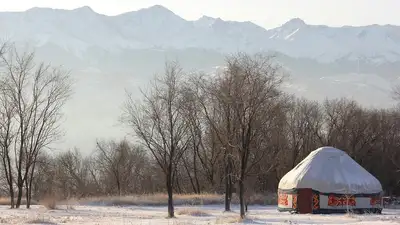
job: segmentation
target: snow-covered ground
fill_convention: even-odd
[[[223,213],[223,206],[179,206],[175,207],[176,213],[176,219],[166,219],[167,207],[117,207],[95,206],[59,206],[60,209],[54,210],[49,210],[41,206],[34,206],[31,210],[24,209],[12,210],[5,206],[0,206],[0,224],[93,224],[122,225],[140,224],[144,225],[151,224],[158,225],[167,224],[171,225],[224,224],[325,224],[347,224],[360,225],[371,224],[375,225],[384,224],[400,224],[400,210],[389,209],[385,209],[381,215],[294,215],[287,213],[279,213],[275,207],[257,206],[250,206],[248,219],[241,222],[238,219],[238,207],[233,205],[233,212],[227,213]]]

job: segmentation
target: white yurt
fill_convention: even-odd
[[[278,210],[300,213],[343,213],[349,210],[362,213],[364,212],[381,213],[382,209],[382,185],[378,180],[343,151],[332,147],[322,147],[312,152],[294,168],[281,178],[278,188]]]

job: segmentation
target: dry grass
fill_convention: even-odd
[[[167,194],[161,193],[156,194],[135,195],[129,196],[105,196],[77,199],[70,199],[62,201],[54,196],[48,196],[37,202],[32,199],[32,205],[37,205],[39,204],[44,206],[48,209],[57,209],[57,205],[66,205],[68,206],[80,204],[87,205],[121,206],[167,206],[168,197]],[[198,205],[215,205],[224,204],[224,195],[204,193],[205,194],[174,194],[174,205],[178,206],[187,205],[195,206]],[[249,205],[276,205],[277,199],[276,194],[253,194],[249,200]],[[10,205],[10,201],[9,198],[0,198],[0,205]],[[239,198],[234,194],[232,197],[232,204],[239,204]],[[22,205],[26,204],[25,198],[22,201]]]
[[[167,205],[168,198],[167,194],[151,194],[149,195],[119,196],[96,197],[78,200],[79,203],[87,204],[106,205],[135,205],[158,206],[163,206]],[[223,200],[223,196],[218,195],[214,194],[204,194],[196,195],[190,194],[192,195],[174,195],[174,205],[199,205],[216,204],[220,204]]]
[[[174,225],[198,225],[197,223],[193,222],[184,221],[172,220],[174,221],[169,221],[168,225],[169,224]]]
[[[184,209],[179,209],[177,212],[178,215],[187,215],[197,217],[209,216],[211,215],[206,212],[200,209],[190,208],[182,208]]]
[[[8,198],[0,198],[0,205],[10,205],[10,199]]]
[[[57,224],[50,221],[42,219],[35,219],[27,222],[29,224],[42,224],[51,225],[55,225]]]
[[[126,206],[130,205],[143,206],[163,206],[167,205],[168,195],[161,193],[159,194],[136,195],[130,196],[115,196],[95,197],[82,199],[78,200],[72,199],[69,201],[74,201],[81,204],[97,205],[116,206]],[[202,194],[174,194],[174,205],[178,206],[181,205],[215,205],[224,203],[224,196],[217,194],[211,194],[206,193]],[[250,197],[249,205],[275,205],[277,200],[276,199],[276,194],[265,195],[257,194]],[[239,204],[239,198],[235,195],[233,195],[232,202],[234,204]]]
[[[7,219],[3,218],[0,218],[0,224],[10,224],[10,223]]]
[[[12,204],[10,202],[10,198],[3,197],[1,198],[0,199],[0,205],[8,205]],[[34,200],[31,200],[31,205],[38,205],[38,202]],[[26,205],[26,199],[23,198],[21,201],[21,205]],[[15,201],[16,203],[16,198]]]
[[[53,209],[57,209],[57,198],[53,196],[48,196],[44,198],[43,198],[39,203],[48,209],[55,210]]]
[[[356,213],[352,211],[349,211],[345,213],[345,217],[352,218],[356,218],[357,217]]]
[[[252,219],[246,218],[243,219],[238,216],[226,217],[217,218],[215,222],[215,224],[236,224],[241,223],[248,224],[252,224],[255,222]]]

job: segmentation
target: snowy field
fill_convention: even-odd
[[[5,206],[0,206],[0,224],[61,224],[122,225],[141,224],[158,225],[167,224],[171,225],[224,224],[307,224],[348,224],[361,225],[370,224],[374,225],[387,224],[400,224],[400,210],[389,209],[385,209],[381,215],[294,215],[287,213],[279,213],[275,207],[259,206],[254,206],[249,208],[250,212],[247,219],[243,221],[238,221],[238,207],[233,205],[233,212],[227,213],[222,212],[223,206],[176,206],[176,219],[166,219],[166,207],[137,207],[139,206],[125,207],[91,206],[61,206],[56,210],[49,210],[42,206],[33,206],[31,210],[24,209],[12,210]]]

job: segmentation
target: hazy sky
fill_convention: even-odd
[[[400,0],[163,0],[161,1],[151,0],[57,0],[1,0],[0,11],[22,11],[34,7],[45,7],[71,9],[86,5],[91,7],[95,11],[102,14],[110,15],[114,15],[129,11],[135,11],[141,8],[148,7],[157,4],[165,6],[183,18],[190,20],[194,20],[204,15],[215,17],[219,17],[225,20],[252,21],[264,27],[269,28],[278,26],[292,18],[298,17],[310,24],[324,24],[332,26],[353,25],[384,24],[391,24],[400,25]]]

